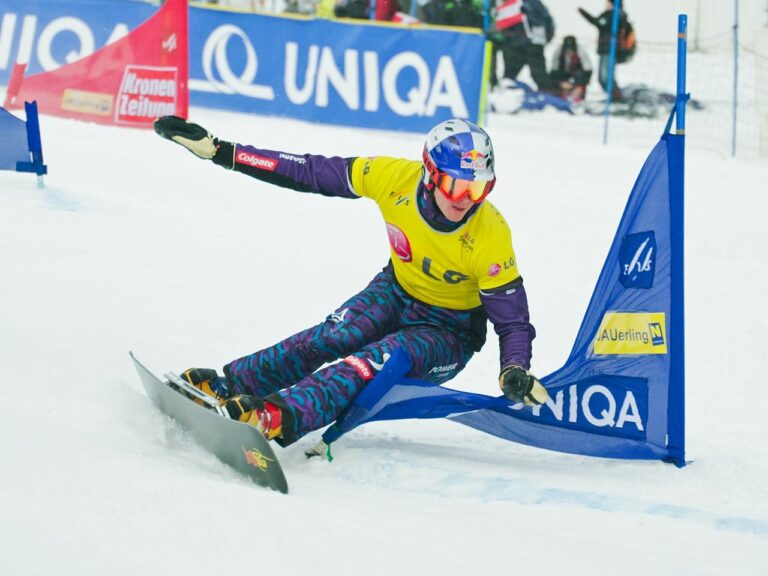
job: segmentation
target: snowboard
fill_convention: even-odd
[[[162,381],[150,371],[130,352],[131,358],[149,398],[162,412],[173,419],[189,432],[196,442],[223,462],[262,486],[268,487],[283,493],[289,492],[287,482],[279,462],[268,440],[255,428],[245,423],[230,419],[197,403],[183,392],[169,382]]]

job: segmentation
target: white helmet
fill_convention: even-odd
[[[440,189],[449,198],[457,200],[469,194],[475,202],[480,203],[494,186],[495,182],[493,146],[490,137],[482,128],[467,120],[451,119],[438,124],[428,133],[423,153],[424,183],[428,190]]]

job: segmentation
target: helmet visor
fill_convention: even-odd
[[[459,201],[468,196],[476,203],[482,202],[492,189],[496,179],[490,181],[457,179],[443,172],[438,172],[437,176],[434,180],[436,186],[450,201]]]

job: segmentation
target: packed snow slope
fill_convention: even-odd
[[[687,429],[689,465],[684,470],[656,462],[603,460],[531,449],[444,421],[404,421],[365,425],[335,444],[334,461],[305,460],[303,450],[318,440],[318,432],[279,452],[291,488],[287,496],[256,487],[200,449],[147,401],[128,358],[131,349],[155,372],[221,365],[320,321],[385,265],[389,253],[384,226],[373,203],[328,198],[279,189],[219,168],[146,131],[110,128],[47,117],[40,118],[49,176],[40,190],[31,176],[0,172],[0,357],[4,384],[0,389],[0,573],[6,576],[180,574],[414,574],[473,575],[544,574],[768,574],[768,451],[765,424],[768,316],[763,303],[768,274],[764,257],[767,169],[689,149],[687,168]],[[563,143],[542,132],[517,130],[513,118],[490,118],[498,159],[498,185],[490,199],[508,216],[536,330],[533,370],[542,376],[561,366],[569,351],[633,183],[649,149]],[[335,128],[286,120],[193,109],[191,116],[221,138],[297,153],[420,157],[422,136]],[[498,344],[493,336],[452,387],[497,394]]]

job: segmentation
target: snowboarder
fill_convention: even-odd
[[[428,133],[421,162],[385,157],[346,158],[291,154],[220,140],[198,125],[173,115],[155,121],[155,132],[215,164],[285,188],[352,199],[367,197],[376,202],[384,218],[391,248],[391,259],[362,291],[349,299],[319,324],[298,333],[272,346],[226,364],[221,375],[211,369],[189,369],[181,377],[222,402],[231,417],[251,424],[285,447],[309,432],[332,423],[355,396],[373,378],[395,348],[406,350],[412,362],[410,377],[441,384],[456,376],[485,341],[487,320],[491,319],[500,341],[500,388],[510,401],[541,405],[548,394],[537,378],[528,372],[535,329],[530,325],[527,299],[513,250],[509,228],[502,216],[486,199],[495,184],[493,144],[485,131],[471,122],[453,119],[439,124]],[[341,358],[340,362],[320,367]]]

